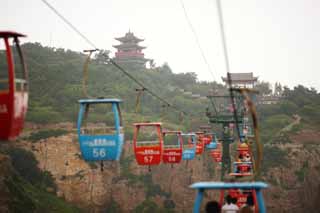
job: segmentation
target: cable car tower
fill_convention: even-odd
[[[244,110],[242,102],[243,102],[243,98],[240,94],[233,97],[233,102],[231,101],[230,96],[226,95],[216,95],[212,94],[207,96],[211,103],[211,107],[208,107],[206,113],[210,123],[215,124],[222,125],[223,130],[222,133],[222,152],[223,150],[222,156],[221,181],[223,181],[225,175],[231,169],[231,165],[229,145],[234,141],[234,137],[233,130],[232,126],[236,124],[242,124],[243,120],[237,118],[242,118],[244,114]]]

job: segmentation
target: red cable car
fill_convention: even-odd
[[[156,165],[160,164],[163,152],[163,140],[162,136],[161,123],[134,123],[135,129],[133,141],[134,147],[134,151],[137,163],[140,165]]]
[[[253,165],[249,149],[249,146],[245,143],[240,143],[237,148],[237,151],[239,155],[237,161],[233,163],[233,172],[229,174],[231,175],[229,176],[235,176],[240,177],[249,176],[253,175],[252,171],[253,167]]]
[[[22,131],[27,110],[28,100],[28,94],[27,71],[23,56],[22,51],[19,44],[19,37],[25,37],[25,35],[14,32],[6,31],[0,31],[0,53],[0,61],[3,61],[0,72],[0,140],[8,140],[16,138]],[[4,45],[4,50],[1,49]]]
[[[162,158],[164,163],[169,163],[171,164],[180,163],[182,158],[182,140],[181,131],[164,131],[163,134],[163,140],[164,142],[163,147],[164,145],[163,152],[163,156]]]
[[[217,148],[210,151],[210,155],[211,155],[215,162],[221,162],[222,160],[222,150],[221,143],[217,143]]]
[[[196,155],[201,155],[203,153],[205,144],[204,143],[204,133],[202,132],[197,132],[195,133],[197,137],[196,150]]]
[[[232,198],[236,198],[237,199],[237,203],[236,203],[239,208],[240,208],[247,203],[247,199],[250,197],[251,201],[254,205],[255,207],[255,211],[253,211],[259,213],[258,204],[258,203],[255,191],[254,189],[250,190],[242,190],[242,191],[238,189],[230,189],[228,192],[228,193]],[[223,200],[223,197],[222,198]],[[221,201],[221,198],[220,199]]]
[[[211,144],[209,143],[212,141],[213,137],[211,134],[208,133],[204,134],[203,138],[204,144],[205,145]]]

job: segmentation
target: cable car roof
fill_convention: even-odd
[[[22,34],[12,31],[0,31],[0,36],[1,38],[6,37],[26,37],[26,35]]]
[[[90,103],[88,104],[93,103],[119,103],[123,101],[119,99],[107,99],[103,98],[101,99],[83,99],[79,100],[79,103],[83,104]]]
[[[144,122],[140,123],[135,123],[132,125],[137,126],[160,126],[163,124],[160,122],[148,122],[142,123]]]
[[[197,189],[235,189],[233,188],[240,189],[263,189],[268,187],[268,185],[266,183],[262,182],[235,182],[231,183],[219,182],[199,182],[191,185],[190,188]]]

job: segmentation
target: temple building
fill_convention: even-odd
[[[237,88],[253,88],[258,79],[258,77],[254,77],[252,72],[250,73],[230,73],[231,80],[232,86],[232,87]],[[222,81],[227,85],[225,86],[229,86],[228,79],[228,77],[222,77]]]
[[[116,40],[120,42],[120,43],[121,44],[112,46],[118,50],[115,54],[114,60],[121,65],[126,65],[131,67],[129,68],[145,68],[147,60],[148,62],[149,60],[145,58],[144,57],[144,53],[141,51],[147,47],[140,46],[139,43],[140,42],[144,41],[144,39],[137,38],[132,32],[128,31],[123,37],[115,38]]]

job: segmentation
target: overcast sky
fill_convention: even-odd
[[[273,83],[277,81],[292,87],[299,84],[320,89],[320,24],[320,0],[221,0],[224,15],[227,43],[229,53],[231,72],[253,72],[260,80],[269,81]],[[144,51],[146,57],[154,59],[157,65],[168,62],[174,73],[187,72],[196,72],[200,80],[212,81],[213,79],[200,53],[193,35],[186,20],[179,0],[47,0],[84,34],[100,48],[115,51],[112,45],[119,44],[113,38],[123,36],[129,29],[137,36],[146,40],[140,44],[148,48]],[[47,46],[61,47],[77,51],[92,48],[64,23],[40,0],[1,0],[0,13],[0,30],[12,30],[24,33],[29,37],[24,41],[38,42]],[[183,0],[190,19],[197,33],[206,57],[215,75],[215,80],[221,83],[221,76],[226,75],[215,0]]]

